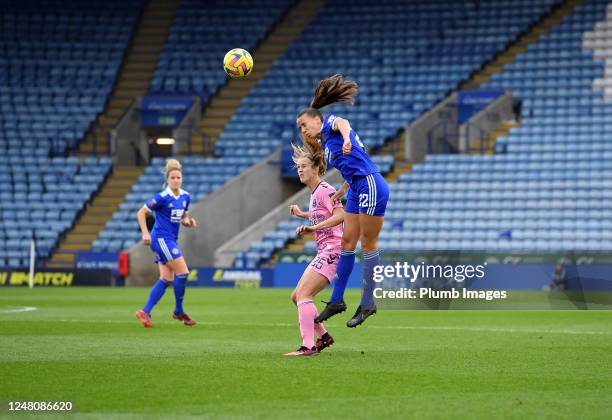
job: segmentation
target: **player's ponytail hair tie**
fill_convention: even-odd
[[[299,146],[292,143],[293,153],[292,157],[293,161],[297,166],[299,159],[304,158],[308,159],[311,163],[313,168],[317,169],[319,176],[324,176],[326,173],[326,163],[325,159],[324,154],[321,150],[313,150],[307,143],[303,147]]]
[[[182,170],[182,166],[180,162],[176,159],[170,159],[166,161],[165,170],[165,178],[167,179],[169,176],[171,172],[176,170],[180,171]]]

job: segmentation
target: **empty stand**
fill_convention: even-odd
[[[478,156],[430,155],[424,164],[415,166],[412,173],[401,176],[399,183],[392,185],[391,200],[387,214],[388,222],[381,235],[380,247],[389,250],[411,251],[428,249],[468,251],[521,251],[552,252],[575,251],[608,251],[612,248],[608,203],[612,190],[610,158],[609,120],[612,109],[604,100],[602,89],[592,87],[594,79],[602,77],[604,71],[602,63],[594,60],[592,52],[583,50],[583,33],[605,18],[606,2],[590,1],[576,7],[573,13],[542,35],[512,62],[505,65],[502,72],[494,74],[481,88],[508,89],[517,97],[522,99],[521,126],[510,129],[509,134],[497,140],[497,154]]]
[[[45,156],[62,154],[75,148],[99,113],[103,110],[106,99],[111,90],[126,47],[141,6],[141,0],[113,1],[93,4],[74,1],[50,1],[42,3],[12,2],[3,5],[2,23],[0,33],[3,41],[0,47],[0,108],[3,116],[0,122],[0,149],[11,156]]]
[[[38,256],[46,259],[101,186],[111,169],[111,159],[63,157],[74,150],[104,106],[115,79],[142,5],[140,0],[111,1],[92,3],[50,0],[43,2],[4,2],[0,26],[0,160],[0,173],[5,186],[1,198],[0,234],[2,245],[0,252],[0,266],[18,267],[27,265],[30,240],[36,239]]]
[[[81,213],[105,179],[111,168],[110,158],[89,158],[82,162],[76,157],[66,158],[62,157],[50,158],[42,157],[0,156],[0,178],[3,184],[3,190],[0,194],[0,267],[23,267],[28,265],[30,242],[33,238],[37,244],[37,255],[42,258],[47,258],[64,232],[72,226],[76,217]]]
[[[109,154],[110,131],[116,126],[135,98],[146,94],[158,59],[166,40],[178,6],[179,0],[150,0],[147,1],[128,49],[126,50],[122,65],[118,72],[117,79],[110,94],[103,113],[98,117],[88,133],[85,141],[80,148],[81,155],[102,154]]]

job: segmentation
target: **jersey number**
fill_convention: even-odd
[[[325,155],[326,162],[332,164],[333,166],[332,155],[330,151],[329,148],[326,147],[324,151]]]
[[[355,140],[364,150],[365,148],[365,147],[363,143],[361,141],[359,137],[359,135],[355,134]]]
[[[364,193],[359,195],[359,207],[368,207],[370,206],[369,201],[369,194]]]
[[[325,262],[326,261],[322,258],[318,256],[311,262],[311,264],[310,265],[315,268],[319,270],[321,270]]]

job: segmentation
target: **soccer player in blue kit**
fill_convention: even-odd
[[[189,193],[181,189],[182,183],[181,163],[177,160],[171,159],[166,162],[165,174],[167,187],[164,191],[157,194],[138,211],[137,216],[144,244],[150,246],[155,255],[155,260],[158,264],[159,270],[159,280],[154,284],[144,308],[136,311],[136,316],[141,322],[143,326],[149,328],[153,326],[150,317],[151,311],[164,294],[168,286],[172,283],[174,291],[176,305],[172,318],[181,321],[184,325],[191,326],[197,323],[183,311],[183,302],[189,270],[177,244],[178,240],[179,224],[189,227],[197,227],[196,220],[188,215],[190,200]],[[155,224],[150,234],[147,228],[146,219],[147,212],[155,212]]]
[[[347,323],[347,327],[355,327],[364,322],[366,318],[377,312],[373,295],[374,285],[373,275],[374,267],[380,264],[380,256],[377,241],[383,224],[385,211],[389,195],[389,187],[376,166],[369,157],[358,135],[351,127],[349,121],[330,114],[324,117],[320,109],[335,103],[354,103],[358,90],[358,85],[353,81],[348,81],[341,75],[337,74],[319,82],[309,108],[303,109],[297,116],[297,124],[303,140],[314,150],[323,150],[327,161],[340,171],[345,181],[333,198],[337,200],[348,190],[340,259],[337,268],[337,277],[330,301],[315,321],[322,322],[334,315],[346,311],[346,305],[343,298],[349,276],[354,266],[357,241],[361,240],[363,255],[363,286],[361,302],[354,315]]]

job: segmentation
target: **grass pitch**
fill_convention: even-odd
[[[133,312],[144,304],[149,289],[52,288],[4,288],[0,290],[0,397],[3,417],[16,417],[6,411],[7,400],[73,401],[77,418],[171,418],[188,417],[211,418],[478,418],[608,418],[612,410],[612,311],[382,311],[354,331],[343,326],[358,304],[358,291],[348,292],[349,310],[326,323],[337,344],[315,358],[284,358],[281,353],[296,349],[300,343],[296,312],[289,299],[289,290],[187,289],[186,311],[201,323],[195,327],[186,327],[170,318],[174,297],[170,289],[153,312],[154,329],[142,329]],[[35,307],[31,312],[14,312],[25,307]]]

